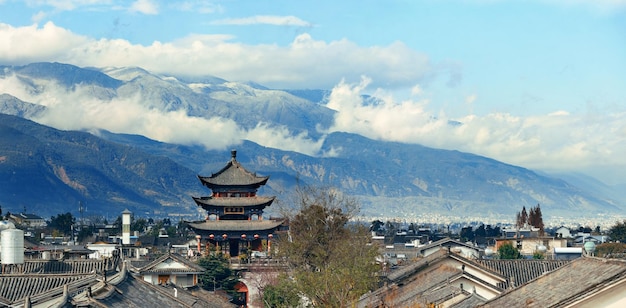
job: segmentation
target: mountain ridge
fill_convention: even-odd
[[[298,182],[311,185],[335,187],[362,200],[364,213],[370,216],[393,215],[404,217],[429,211],[443,215],[467,215],[475,213],[491,213],[499,215],[512,215],[522,207],[541,204],[544,214],[570,216],[576,213],[623,213],[623,194],[595,194],[599,187],[612,191],[610,187],[599,185],[592,192],[560,179],[477,155],[455,151],[435,149],[413,144],[372,140],[355,134],[335,132],[326,134],[317,157],[264,146],[246,140],[230,146],[239,150],[238,158],[248,169],[272,176],[266,191],[285,198]],[[186,84],[183,77],[154,75],[140,68],[78,68],[56,63],[48,64],[34,64],[39,70],[5,66],[0,81],[9,76],[19,76],[25,88],[37,86],[37,90],[45,93],[55,86],[50,80],[66,80],[58,85],[70,90],[82,84],[91,84],[94,96],[125,98],[142,93],[147,94],[140,103],[150,108],[163,111],[185,111],[188,115],[204,117],[217,116],[232,120],[244,127],[256,127],[259,123],[288,128],[293,135],[304,133],[314,138],[320,136],[319,128],[330,127],[335,112],[322,105],[330,92],[323,90],[274,90],[252,83],[238,84],[212,76]],[[80,168],[87,174],[105,173],[110,189],[125,192],[130,205],[143,211],[149,208],[162,209],[164,203],[181,203],[187,213],[196,213],[195,205],[189,203],[192,194],[207,194],[196,183],[196,174],[209,174],[221,168],[226,161],[228,148],[207,149],[200,145],[168,144],[137,135],[111,133],[103,129],[88,129],[92,135],[114,143],[107,148],[113,157],[119,157],[133,148],[137,169],[141,160],[153,161],[155,156],[169,159],[168,170],[163,176],[184,185],[180,187],[160,187],[157,193],[167,197],[167,201],[152,199],[137,191],[137,187],[150,191],[142,182],[153,183],[154,179],[137,176],[136,170],[117,161],[113,168],[110,157],[100,157],[105,163],[90,159],[70,168],[55,160],[55,164],[45,163],[46,155],[40,165],[49,168],[48,178],[56,177],[65,187],[58,190],[60,195],[75,202],[84,196],[76,183],[62,181],[58,166],[63,166],[65,171]],[[7,94],[0,94],[0,112],[33,119],[46,112],[45,107],[27,102]],[[134,181],[127,183],[101,169],[89,170],[99,163],[122,174],[134,174]],[[12,136],[13,142],[19,141],[15,134],[22,133],[26,141],[29,133],[11,131],[5,126],[3,135]],[[4,198],[7,192],[0,194],[0,203],[15,202],[20,198]],[[119,208],[125,203],[104,198]],[[52,136],[69,135],[76,133],[57,131]],[[184,179],[171,170],[183,170]],[[61,151],[60,157],[74,157]],[[151,176],[159,178],[158,173],[153,170]],[[375,98],[363,98],[375,104]],[[116,188],[112,182],[123,183]],[[100,142],[89,140],[92,145]]]

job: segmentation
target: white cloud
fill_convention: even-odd
[[[23,27],[13,27],[9,25],[0,23],[0,39],[3,43],[0,46],[0,62],[11,64],[12,63],[26,63],[38,61],[55,60],[60,60],[68,51],[88,43],[88,39],[56,26],[52,23],[48,22],[41,28],[35,25]]]
[[[280,16],[262,15],[258,15],[244,18],[234,18],[217,20],[211,23],[213,24],[220,25],[250,25],[263,24],[281,26],[288,26],[311,27],[312,24],[294,16]]]
[[[228,41],[231,37],[223,35],[194,35],[170,42],[154,42],[149,45],[133,44],[123,39],[104,39],[96,40],[75,34],[49,22],[42,29],[36,26],[16,27],[0,24],[0,36],[6,44],[0,45],[0,61],[11,64],[24,64],[37,61],[56,61],[81,66],[114,67],[138,66],[157,73],[189,75],[213,75],[235,81],[253,81],[275,88],[332,88],[340,79],[355,80],[365,74],[376,80],[383,80],[385,88],[410,87],[436,74],[436,70],[425,55],[412,50],[399,41],[386,46],[362,47],[346,40],[328,42],[315,40],[308,34],[299,35],[290,46],[264,45],[247,45]]]
[[[370,83],[370,79],[363,77],[359,83],[353,84],[342,82],[334,88],[327,106],[337,111],[334,125],[328,131],[340,131],[356,133],[375,139],[420,144],[431,147],[462,151],[486,156],[508,163],[541,170],[590,170],[614,166],[616,175],[626,170],[626,111],[603,114],[587,115],[573,115],[563,111],[527,117],[520,117],[504,113],[492,113],[484,116],[470,115],[459,118],[449,118],[442,112],[428,110],[428,101],[410,101],[394,102],[391,97],[379,96],[385,101],[379,105],[365,104],[361,96]],[[462,125],[451,125],[449,121],[459,121]],[[476,97],[469,95],[467,101],[473,101]]]

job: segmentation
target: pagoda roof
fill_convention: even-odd
[[[254,196],[256,197],[216,197],[218,198],[210,197],[203,197],[199,198],[193,197],[194,201],[201,206],[207,205],[208,206],[215,206],[219,207],[232,206],[251,207],[258,206],[269,206],[275,200],[275,196],[269,197]]]
[[[197,230],[221,232],[232,231],[262,231],[274,229],[280,226],[285,221],[283,220],[235,220],[215,220],[213,221],[203,221],[189,222],[189,226]]]
[[[208,177],[204,176],[198,176],[198,177],[204,185],[210,188],[224,186],[256,186],[265,185],[270,176],[257,176],[256,173],[246,170],[236,159],[236,152],[234,149],[231,153],[231,159],[224,168]]]

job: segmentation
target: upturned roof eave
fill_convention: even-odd
[[[266,207],[271,205],[275,199],[275,195],[270,197],[227,197],[221,198],[203,197],[192,197],[195,202],[198,206],[209,206],[222,207],[229,206],[252,207]],[[252,201],[258,201],[256,202],[250,202]]]

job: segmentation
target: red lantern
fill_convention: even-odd
[[[258,239],[259,237],[258,233],[257,235],[256,233],[254,236],[255,239]]]
[[[226,235],[228,234],[223,234],[222,237],[225,241],[226,240],[228,236]]]
[[[246,239],[246,234],[242,234],[241,237],[242,239]]]
[[[268,238],[272,239],[270,238],[273,238],[273,234],[269,234],[268,237]]]
[[[212,234],[210,234],[209,237],[212,241],[214,239],[214,235]]]

